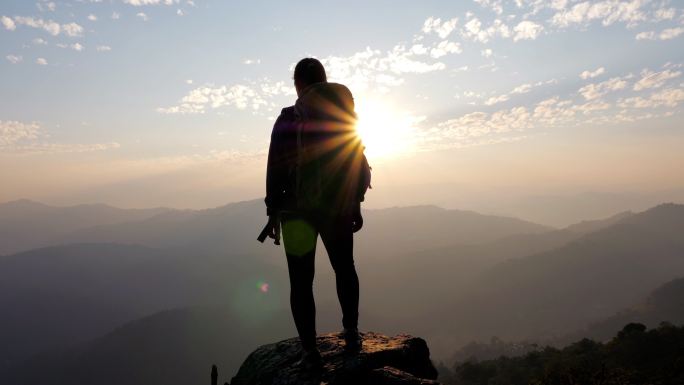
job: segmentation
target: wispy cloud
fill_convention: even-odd
[[[78,24],[73,22],[65,24],[60,24],[52,20],[46,20],[39,18],[20,16],[16,16],[12,19],[6,16],[1,16],[0,21],[7,30],[14,31],[19,25],[43,30],[54,36],[56,36],[63,33],[71,37],[78,37],[82,36],[84,31],[83,27]]]
[[[135,6],[158,5],[171,5],[178,4],[179,0],[124,0],[124,3],[127,4]]]
[[[612,91],[622,90],[622,89],[626,88],[627,84],[626,78],[615,77],[608,80],[598,83],[592,83],[584,86],[580,88],[578,92],[587,100],[593,100],[598,98]]]
[[[48,153],[77,153],[107,150],[119,148],[120,144],[115,142],[86,144],[80,143],[62,143],[50,142],[46,140],[47,136],[43,131],[40,124],[36,122],[4,121],[0,121],[0,147],[4,154],[17,154]]]
[[[19,55],[16,55],[10,54],[6,56],[6,59],[13,64],[17,64],[23,61],[23,56]]]
[[[6,30],[14,31],[16,28],[16,24],[12,19],[4,15],[0,17],[0,22]]]
[[[658,88],[663,86],[667,80],[675,78],[681,76],[681,71],[663,70],[665,71],[655,72],[648,69],[644,69],[641,73],[641,79],[635,83],[633,88],[635,91],[639,91],[643,89],[654,88]]]
[[[605,67],[601,67],[593,71],[586,70],[582,72],[579,76],[580,78],[585,80],[588,79],[594,78],[601,75],[605,73]]]
[[[527,104],[519,105],[493,112],[475,111],[422,128],[419,132],[419,140],[423,148],[428,149],[459,147],[477,144],[497,143],[501,141],[528,135],[533,130],[545,130],[562,126],[569,127],[590,124],[604,125],[652,119],[677,113],[676,109],[684,100],[684,83],[676,85],[673,80],[680,76],[682,72],[673,70],[682,65],[667,63],[663,71],[642,70],[640,79],[634,83],[634,87],[628,87],[633,76],[629,74],[612,78],[608,80],[583,86],[577,94],[570,94],[563,98],[555,96],[541,100],[531,105]],[[528,83],[515,87],[512,91],[487,99],[484,104],[489,106],[502,102],[511,100],[512,94],[529,92],[532,86],[556,83],[553,79],[545,82]],[[643,95],[644,91],[662,87],[662,89]],[[635,92],[636,96],[624,96]]]
[[[39,133],[40,127],[38,123],[34,122],[27,123],[16,121],[0,121],[0,147],[5,147],[23,141],[37,138]]]
[[[668,88],[658,91],[657,91],[646,97],[635,97],[622,99],[618,104],[620,107],[627,108],[629,107],[643,109],[647,108],[670,107],[675,107],[684,100],[684,89],[680,88]]]
[[[484,101],[484,105],[490,106],[496,104],[510,100],[511,97],[517,94],[525,94],[530,92],[533,88],[545,85],[553,84],[557,83],[556,79],[552,79],[545,81],[539,81],[535,83],[528,83],[522,84],[513,88],[510,92],[491,97]]]
[[[448,20],[442,21],[440,18],[430,17],[425,20],[422,30],[422,33],[429,34],[436,33],[440,38],[444,39],[449,36],[456,26],[458,22],[458,18],[453,18]]]
[[[294,94],[294,88],[285,86],[284,82],[274,82],[264,81],[260,84],[247,85],[241,84],[226,86],[219,86],[207,85],[193,89],[174,106],[158,108],[157,112],[168,114],[199,114],[204,113],[211,109],[216,109],[229,106],[232,106],[240,110],[251,110],[255,112],[269,107],[274,108],[273,99],[278,96]]]
[[[636,35],[636,40],[668,40],[673,39],[684,33],[684,27],[677,27],[673,28],[669,28],[665,29],[658,33],[651,31],[641,32]]]
[[[643,8],[647,3],[647,1],[639,0],[624,1],[606,0],[604,1],[587,1],[575,4],[571,7],[567,9],[563,8],[553,15],[551,19],[552,24],[558,27],[564,28],[574,24],[586,24],[595,21],[600,21],[602,25],[607,26],[619,22],[626,23],[631,26],[647,19],[647,15]]]

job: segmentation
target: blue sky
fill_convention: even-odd
[[[384,1],[318,2],[138,0],[9,1],[0,4],[0,98],[0,174],[10,187],[0,193],[0,201],[24,197],[62,203],[103,201],[126,206],[167,205],[182,207],[204,207],[262,195],[264,159],[272,123],[281,108],[295,102],[290,72],[298,59],[312,55],[322,60],[332,80],[348,84],[368,123],[364,134],[379,185],[398,187],[443,182],[462,191],[514,187],[522,194],[556,189],[566,191],[683,189],[667,170],[684,165],[678,146],[683,144],[682,107],[684,100],[684,1],[523,1]],[[453,206],[459,203],[443,198],[413,195],[406,201],[393,200],[379,192],[376,206],[428,201]],[[629,174],[615,167],[634,169]]]

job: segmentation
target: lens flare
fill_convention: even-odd
[[[267,293],[269,290],[269,285],[267,282],[259,281],[257,285],[258,289],[263,293]]]
[[[366,153],[369,158],[384,157],[392,157],[413,151],[416,138],[416,130],[415,125],[425,118],[417,117],[393,107],[385,102],[371,98],[359,98],[359,104],[355,107],[358,117],[356,129],[366,148]]]

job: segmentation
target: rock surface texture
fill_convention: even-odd
[[[276,343],[262,346],[250,354],[232,380],[230,385],[287,385],[291,384],[310,385],[436,385],[437,372],[429,358],[429,352],[426,342],[422,339],[403,334],[391,337],[376,333],[362,333],[363,340],[361,352],[352,353],[344,350],[344,341],[340,333],[325,334],[317,338],[317,345],[323,360],[323,366],[315,369],[308,368],[300,362],[302,354],[298,338],[287,339]]]

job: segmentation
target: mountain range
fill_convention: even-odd
[[[11,243],[12,231],[2,230],[0,242],[8,250],[29,250],[0,257],[0,304],[8,316],[0,318],[0,382],[65,384],[75,377],[91,383],[97,378],[125,379],[127,384],[148,383],[156,379],[178,385],[205,372],[210,360],[232,371],[256,345],[296,334],[289,315],[287,273],[281,248],[254,242],[266,218],[261,201],[247,201],[201,211],[164,209],[112,211],[117,214],[107,218],[100,206],[93,206],[99,214],[82,215],[79,224],[62,224],[56,216],[21,242]],[[447,357],[463,344],[496,336],[508,339],[551,339],[577,332],[588,331],[642,300],[654,289],[684,274],[684,205],[664,204],[640,213],[621,213],[603,220],[583,222],[559,230],[517,219],[423,206],[364,211],[365,227],[356,239],[355,255],[361,282],[361,328],[389,333],[408,332],[426,337],[435,357]],[[321,249],[317,264],[316,291],[320,331],[332,331],[340,326],[332,272]],[[15,217],[0,215],[0,229],[12,229],[13,218],[31,217],[40,204],[23,201],[0,205],[0,213],[12,212]],[[159,365],[175,368],[167,378],[160,368],[144,368],[144,362],[157,354]],[[39,377],[40,367],[50,368],[51,376]],[[84,206],[52,210],[57,213]],[[17,207],[28,207],[23,215]]]

